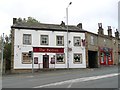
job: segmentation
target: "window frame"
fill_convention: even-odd
[[[82,54],[83,53],[74,53],[73,55],[73,63],[76,64],[82,64],[83,63]],[[74,57],[76,57],[74,55],[76,55],[74,54],[79,55],[80,59],[80,61],[78,62],[76,62]]]
[[[40,45],[49,45],[49,36],[47,35],[40,35]],[[47,36],[47,41],[46,42],[48,43],[42,43],[42,38],[45,36]]]
[[[31,34],[23,34],[23,45],[31,45],[32,44],[32,35]],[[27,40],[26,40],[27,37]],[[28,37],[30,37],[28,38]],[[28,41],[26,42],[26,41]]]
[[[64,36],[58,35],[56,37],[56,45],[59,46],[64,46]],[[58,37],[62,37],[63,41],[62,39],[62,44],[58,44]]]
[[[56,53],[56,64],[65,64],[65,53]],[[61,62],[60,63],[57,59],[57,55],[63,55],[63,61]]]
[[[22,64],[32,64],[32,59],[29,57],[28,53],[29,54],[28,52],[22,52],[22,61],[21,62],[22,62]],[[25,60],[24,57],[26,58],[29,58]],[[27,54],[25,55],[25,54]],[[26,56],[26,57],[25,56]]]
[[[74,36],[73,38],[74,42],[74,46],[81,46],[81,37],[77,36]],[[75,45],[75,38],[79,38],[80,40],[79,41],[79,45]]]
[[[95,45],[94,38],[95,37],[91,35],[90,38],[90,43],[91,45]]]

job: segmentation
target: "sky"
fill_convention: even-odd
[[[10,28],[12,24],[12,19],[21,17],[22,18],[26,18],[30,16],[33,17],[42,23],[55,24],[60,24],[62,20],[63,21],[66,23],[66,9],[69,4],[69,2],[73,2],[72,3],[68,8],[68,24],[71,25],[76,25],[80,23],[82,23],[83,27],[83,29],[87,30],[91,32],[97,33],[98,31],[98,23],[102,23],[105,35],[106,33],[107,35],[107,26],[111,26],[112,30],[113,28],[113,34],[118,27],[118,4],[119,0],[0,0],[0,35],[2,35],[2,33],[9,34],[10,34]]]

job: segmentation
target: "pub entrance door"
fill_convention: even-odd
[[[49,68],[49,55],[43,55],[43,68]]]

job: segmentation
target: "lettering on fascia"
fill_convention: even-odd
[[[39,48],[39,51],[45,51],[45,49]]]

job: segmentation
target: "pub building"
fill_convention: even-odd
[[[67,27],[63,21],[62,21],[60,25],[58,24],[51,24],[35,23],[31,25],[29,23],[20,21],[19,22],[17,18],[13,18],[13,25],[11,26],[12,32],[12,55],[11,68],[12,72],[23,71],[27,71],[32,69],[32,61],[33,59],[33,63],[34,69],[48,69],[67,68],[86,68],[86,59],[85,40],[85,33],[86,31],[82,29],[82,25],[81,23],[76,26],[72,25],[68,25],[68,33],[67,31]],[[33,53],[33,58],[32,60],[29,56],[29,51],[32,51]],[[68,34],[68,41],[67,39],[67,33]],[[68,45],[68,50],[67,47],[67,43]]]
[[[100,66],[101,65],[112,65],[116,64],[117,66],[118,56],[118,45],[119,33],[117,32],[115,33],[115,37],[112,36],[112,30],[110,26],[108,28],[108,35],[104,35],[104,32],[102,27],[102,23],[99,23],[99,25],[98,34],[92,33],[83,29],[82,27],[82,23],[79,23],[77,26],[73,25],[68,25],[68,29],[67,31],[67,27],[63,21],[59,24],[54,24],[34,23],[30,24],[22,20],[16,19],[18,18],[13,18],[13,25],[11,26],[12,34],[12,45],[11,66],[11,72],[26,72],[30,71],[31,73],[32,65],[34,69],[47,69],[76,68],[87,68],[87,67],[91,68],[95,68]],[[33,58],[29,57],[29,52],[32,51],[32,54]],[[68,38],[67,40],[67,36],[68,34]]]

